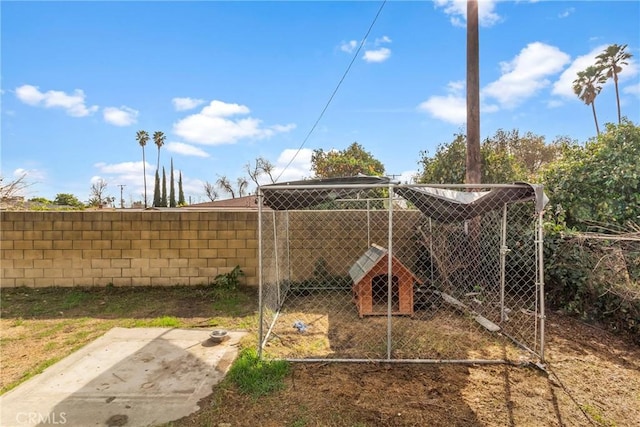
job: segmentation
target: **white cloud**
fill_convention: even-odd
[[[636,83],[631,85],[625,86],[622,90],[623,93],[633,95],[640,97],[640,83]]]
[[[448,96],[433,96],[418,105],[418,110],[426,112],[435,118],[454,124],[458,125],[466,123],[466,104],[465,81],[452,81],[447,84]],[[497,105],[486,103],[481,93],[481,113],[492,113],[500,110]]]
[[[557,81],[553,85],[552,94],[567,98],[574,98],[575,96],[572,88],[573,82],[577,76],[577,72],[581,71],[594,64],[596,60],[596,56],[600,54],[606,47],[606,45],[600,45],[591,50],[588,54],[577,57],[573,61],[562,73]]]
[[[375,45],[378,45],[384,43],[391,43],[392,41],[388,36],[384,35],[384,36],[375,39]]]
[[[547,101],[547,107],[550,108],[556,108],[560,107],[564,105],[564,102],[560,100],[554,99]]]
[[[296,124],[289,124],[285,125],[274,125],[269,128],[274,132],[279,133],[283,133],[288,132],[296,128]]]
[[[193,109],[205,103],[206,101],[202,99],[198,99],[186,97],[177,97],[172,99],[172,103],[176,111],[181,111]]]
[[[94,167],[98,168],[99,171],[106,174],[115,174],[128,176],[131,175],[135,175],[137,179],[142,179],[143,170],[144,170],[142,161],[137,161],[135,162],[125,162],[113,164],[108,164],[101,162],[94,164]],[[155,170],[155,166],[145,162],[145,167],[147,172],[151,169]]]
[[[564,66],[570,59],[569,55],[561,51],[557,47],[538,42],[528,44],[511,62],[504,62],[500,63],[502,74],[500,78],[486,86],[482,91],[483,95],[494,98],[504,107],[510,108],[516,106],[550,84],[548,77],[561,71]]]
[[[98,106],[87,107],[85,103],[85,95],[82,90],[77,89],[70,95],[60,91],[50,90],[46,92],[41,92],[37,86],[29,85],[24,85],[15,89],[16,97],[24,103],[33,106],[41,106],[45,108],[62,108],[69,116],[76,117],[83,117],[92,114],[98,110]]]
[[[118,108],[116,107],[107,107],[103,109],[103,116],[105,121],[110,124],[117,126],[128,126],[136,123],[139,112],[133,109],[126,106],[122,106]]]
[[[447,91],[452,94],[459,95],[464,95],[465,82],[461,80],[457,80],[459,81],[452,81],[447,84]]]
[[[443,8],[445,13],[450,16],[451,23],[455,26],[462,27],[466,27],[467,1],[465,0],[434,0],[434,4],[436,8]],[[478,12],[479,24],[485,27],[489,27],[495,24],[501,20],[501,17],[494,11],[496,6],[497,0],[483,0],[478,2]]]
[[[107,184],[106,195],[117,195],[116,199],[119,203],[119,198],[120,192],[119,185],[124,185],[123,191],[137,200],[141,200],[144,194],[143,175],[143,170],[146,169],[147,191],[147,198],[153,199],[153,187],[155,168],[155,164],[153,165],[146,163],[144,169],[142,160],[135,162],[126,162],[111,164],[100,162],[93,165],[97,169],[98,174],[92,178],[91,183],[96,178],[102,178]]]
[[[403,171],[397,179],[399,180],[401,184],[413,184],[415,179],[418,174],[418,171],[414,170],[409,170],[411,171]]]
[[[269,127],[262,126],[262,121],[251,117],[241,118],[233,118],[233,116],[250,114],[249,108],[243,105],[226,103],[215,100],[202,109],[200,113],[190,115],[173,124],[173,132],[189,142],[209,145],[232,144],[241,139],[248,138],[258,139],[271,137],[277,133],[287,132],[294,128],[295,124],[281,125],[276,125]]]
[[[391,50],[383,47],[376,50],[368,50],[364,52],[363,59],[367,62],[372,62],[377,63],[386,61],[391,55]]]
[[[569,16],[575,12],[575,8],[571,7],[566,9],[557,15],[560,19],[565,18]]]
[[[107,188],[108,186],[108,180],[102,177],[102,176],[97,175],[92,177],[91,176],[90,182],[92,185],[95,184],[99,183],[101,181],[107,183]]]
[[[300,180],[312,177],[313,173],[311,169],[311,159],[313,151],[312,149],[302,149],[298,151],[297,149],[285,149],[280,154],[274,166],[274,170],[272,176],[279,182],[283,182]],[[268,177],[261,177],[261,184],[268,183]]]
[[[203,157],[204,158],[210,157],[209,153],[195,146],[179,142],[170,142],[165,147],[167,151],[187,156]]]
[[[359,43],[355,40],[351,40],[347,42],[342,42],[339,47],[341,51],[348,53],[353,53]]]
[[[446,96],[433,96],[419,105],[418,109],[425,112],[438,119],[454,124],[462,124],[466,122],[466,97],[454,94],[450,94]]]
[[[28,185],[37,181],[41,181],[45,180],[47,175],[45,171],[37,169],[32,169],[16,168],[12,173],[13,178],[17,179],[24,176],[25,177],[25,181]]]

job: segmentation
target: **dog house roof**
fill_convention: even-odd
[[[359,282],[378,264],[378,262],[388,255],[388,250],[376,244],[372,244],[366,252],[350,267],[349,274],[355,284]],[[400,266],[414,277],[413,273],[401,264],[399,264]]]
[[[498,187],[494,186],[487,191],[459,191],[439,186],[425,186],[397,185],[394,191],[405,199],[411,202],[427,217],[446,222],[469,219],[490,211],[502,208],[503,204],[534,200],[536,204],[536,211],[540,212],[548,202],[542,186],[525,183],[517,183]],[[290,210],[307,209],[335,199],[354,197],[366,186],[378,186],[383,187],[391,183],[390,179],[385,177],[356,176],[352,177],[294,181],[281,184],[271,184],[260,187],[265,205],[276,210]]]
[[[386,249],[374,244],[353,264],[349,270],[349,274],[354,283],[358,283],[377,263],[381,259],[389,252]]]

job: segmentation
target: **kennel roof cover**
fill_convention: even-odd
[[[485,191],[461,191],[434,186],[400,185],[396,183],[395,192],[412,203],[426,216],[441,221],[452,221],[469,219],[490,211],[502,208],[505,203],[511,203],[535,200],[537,213],[541,211],[548,202],[542,186],[525,183],[518,183],[508,186],[494,187]],[[308,209],[333,200],[354,197],[365,188],[372,186],[384,187],[391,183],[390,179],[385,177],[357,176],[351,177],[307,180],[295,181],[261,186],[264,204],[275,210],[293,210]]]

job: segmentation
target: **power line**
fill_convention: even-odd
[[[360,44],[354,54],[349,64],[324,107],[319,116],[311,128],[293,156],[275,180],[277,182],[282,175],[293,162],[312,134],[325,113],[340,87],[358,56],[380,14],[387,1],[388,0],[383,0],[383,1],[374,18],[366,32]]]

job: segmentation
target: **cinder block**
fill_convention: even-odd
[[[118,249],[105,249],[101,251],[101,255],[102,257],[107,259],[112,258],[121,258],[122,254],[122,251]]]
[[[14,243],[14,249],[19,250],[30,250],[34,249],[34,241],[30,240],[16,240]]]
[[[71,240],[56,240],[52,242],[52,248],[56,250],[68,250],[73,249],[73,241]]]

